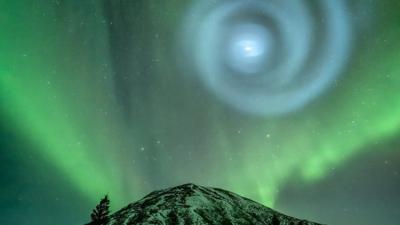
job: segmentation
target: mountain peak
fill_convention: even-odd
[[[318,225],[318,224],[290,217],[273,210],[256,202],[233,193],[222,189],[200,186],[192,183],[183,184],[183,185],[152,192],[142,199],[123,208],[110,216],[110,221],[107,225],[135,225],[154,224],[177,225],[189,225],[194,224],[198,225],[207,224],[216,224],[248,225],[253,224],[258,225]]]

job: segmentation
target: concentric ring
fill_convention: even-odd
[[[240,111],[260,115],[276,115],[290,112],[303,107],[326,90],[342,71],[349,57],[351,46],[351,28],[344,0],[324,1],[258,0],[223,0],[219,1],[203,0],[192,5],[188,12],[183,29],[183,45],[186,63],[193,68],[208,89],[222,100]]]

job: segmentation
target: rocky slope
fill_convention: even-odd
[[[142,199],[118,211],[111,216],[108,225],[142,225],[146,224],[169,225],[189,225],[193,224],[200,225],[204,224],[223,225],[251,225],[317,225],[319,224],[297,219],[284,215],[251,200],[247,199],[235,194],[221,189],[204,187],[191,184],[186,184],[180,186],[153,192]]]

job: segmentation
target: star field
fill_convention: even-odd
[[[266,1],[262,0],[234,1],[126,1],[24,1],[0,2],[0,172],[0,189],[4,194],[0,199],[0,224],[42,224],[76,224],[88,222],[90,210],[105,193],[109,193],[113,209],[117,209],[142,197],[153,190],[190,182],[205,186],[220,187],[237,193],[293,216],[334,225],[346,224],[363,225],[368,222],[396,225],[400,218],[398,203],[400,176],[399,148],[400,124],[400,51],[399,34],[400,6],[394,1],[297,1]]]

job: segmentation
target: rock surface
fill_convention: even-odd
[[[137,202],[131,204],[111,215],[109,225],[142,225],[146,224],[169,225],[190,225],[194,224],[199,225],[205,224],[222,225],[248,225],[252,224],[257,225],[318,225],[320,224],[298,219],[284,215],[251,200],[240,196],[231,192],[216,188],[211,188],[199,186],[192,184],[186,184],[180,186],[153,192]]]

